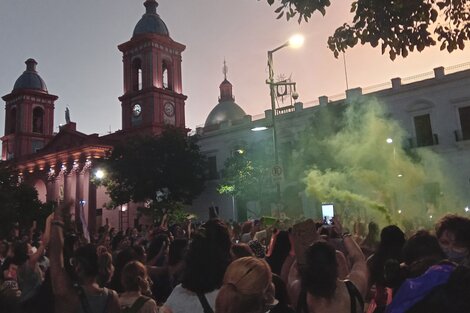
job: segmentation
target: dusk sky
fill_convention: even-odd
[[[228,79],[233,85],[236,102],[250,115],[261,114],[270,107],[269,91],[265,81],[267,77],[266,52],[281,45],[294,33],[302,33],[305,37],[305,45],[297,50],[286,48],[274,54],[274,73],[290,76],[296,81],[301,102],[308,103],[323,95],[331,96],[344,92],[346,85],[342,58],[336,60],[327,46],[327,38],[338,26],[353,19],[349,12],[351,1],[334,1],[324,17],[316,13],[309,23],[299,25],[296,21],[276,20],[275,7],[271,7],[263,0],[160,0],[157,11],[169,29],[171,38],[187,46],[183,56],[183,93],[188,96],[186,103],[186,124],[190,128],[203,124],[210,111],[218,103],[219,85],[223,81],[222,66],[225,57],[228,67]],[[142,0],[0,0],[0,92],[2,96],[11,92],[15,81],[25,69],[24,60],[34,58],[38,63],[37,70],[46,83],[50,93],[59,96],[55,109],[55,127],[65,122],[64,113],[66,105],[70,108],[71,117],[80,132],[104,134],[121,128],[121,108],[118,98],[123,93],[122,56],[116,45],[129,41],[135,26],[145,11]],[[470,49],[450,54],[435,47],[422,53],[412,53],[405,59],[398,59],[393,62],[377,48],[359,46],[346,53],[349,87],[365,87],[389,81],[392,77],[405,77],[431,71],[438,66],[450,66],[470,61]],[[4,108],[0,114],[0,129],[4,135]]]

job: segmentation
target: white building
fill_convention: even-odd
[[[431,149],[451,164],[450,174],[454,177],[459,194],[466,195],[465,203],[470,203],[470,121],[470,63],[448,68],[437,68],[430,72],[408,78],[394,78],[389,82],[363,89],[359,88],[347,90],[344,95],[332,99],[324,96],[306,106],[299,102],[276,109],[276,120],[278,140],[278,146],[287,149],[299,136],[315,112],[323,106],[346,103],[358,96],[375,97],[385,104],[391,118],[397,120],[408,134],[407,144],[413,149]],[[205,191],[193,204],[193,208],[203,220],[208,215],[207,207],[214,205],[220,207],[220,215],[224,218],[233,218],[236,210],[232,196],[221,195],[217,192],[224,163],[239,147],[249,148],[258,146],[265,142],[272,142],[272,131],[256,132],[250,131],[257,126],[271,124],[271,110],[266,110],[264,116],[257,118],[245,114],[241,107],[236,104],[232,95],[232,85],[225,79],[220,86],[221,93],[219,102],[209,115],[204,126],[197,128],[196,133],[200,135],[201,150],[207,155],[210,163],[209,180]],[[304,214],[314,216],[319,214],[318,208],[303,195],[299,193],[299,199],[302,203]],[[293,178],[285,175],[280,187],[284,191],[292,182]]]

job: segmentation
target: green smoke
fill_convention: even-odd
[[[447,163],[429,148],[411,150],[406,148],[408,136],[398,122],[390,118],[382,104],[373,99],[363,100],[346,104],[332,105],[318,108],[310,126],[301,140],[297,155],[293,163],[305,173],[306,193],[322,202],[334,202],[336,206],[343,214],[353,216],[353,212],[362,211],[371,218],[377,217],[388,222],[399,222],[405,219],[434,219],[444,212],[453,211],[464,204],[455,193],[452,180],[447,173]],[[386,143],[388,138],[392,139],[393,143]]]

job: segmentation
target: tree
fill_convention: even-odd
[[[274,186],[271,180],[269,165],[264,162],[267,158],[260,156],[265,154],[254,150],[248,153],[242,149],[243,153],[235,153],[225,161],[224,168],[222,171],[222,181],[218,188],[219,194],[227,194],[233,196],[236,200],[239,208],[244,208],[247,201],[254,200],[258,200],[262,207],[268,207],[270,203],[274,198]],[[245,219],[244,212],[239,212],[240,218]]]
[[[328,40],[328,46],[337,58],[339,53],[353,47],[359,43],[364,44],[368,43],[373,47],[381,46],[382,54],[388,50],[390,59],[394,60],[398,54],[405,58],[411,50],[423,51],[426,47],[435,46],[439,41],[441,50],[445,49],[449,52],[459,49],[464,50],[465,42],[470,39],[470,3],[466,0],[398,0],[394,1],[384,0],[357,0],[352,2],[351,11],[354,16],[352,23],[345,23],[336,29],[334,33]],[[303,19],[306,23],[316,11],[326,15],[326,9],[331,4],[330,0],[267,0],[269,5],[277,4],[276,12],[279,18],[285,17],[289,20],[297,15],[299,24]]]
[[[195,137],[187,137],[184,132],[176,128],[168,128],[159,137],[134,137],[125,143],[115,146],[111,152],[98,166],[103,168],[106,174],[101,181],[95,180],[96,183],[104,185],[112,201],[110,206],[114,207],[128,202],[161,201],[174,204],[178,202],[187,203],[201,193],[204,187],[206,168],[206,159],[200,152]]]
[[[14,227],[18,227],[20,229],[30,228],[33,221],[41,217],[41,203],[38,199],[36,189],[23,183],[18,183],[18,174],[9,166],[2,163],[0,165],[0,238],[6,236]]]

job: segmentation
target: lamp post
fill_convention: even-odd
[[[268,60],[268,68],[269,74],[268,79],[266,82],[269,86],[270,90],[271,106],[271,112],[273,132],[274,165],[274,166],[278,166],[279,161],[278,146],[277,134],[276,121],[276,91],[275,89],[277,85],[274,79],[273,56],[274,52],[286,47],[298,48],[303,45],[304,37],[300,35],[293,35],[289,40],[289,41],[274,49],[267,52]],[[280,183],[278,180],[276,183],[277,194],[278,210],[278,214],[281,212],[279,207],[281,199],[281,194]]]

